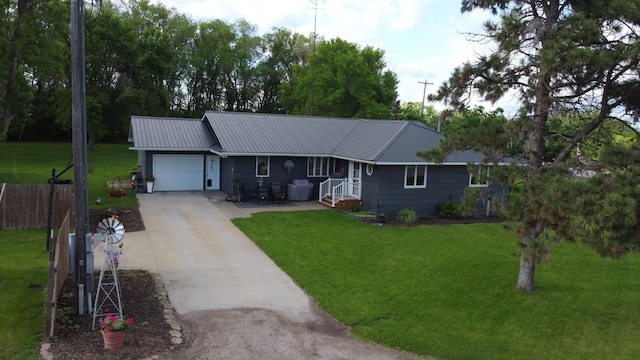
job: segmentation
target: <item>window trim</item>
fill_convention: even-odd
[[[270,169],[270,156],[256,156],[256,165],[255,169],[256,177],[269,177]],[[260,174],[259,171],[259,166],[261,158],[266,158],[266,174]]]
[[[485,182],[483,183],[474,182],[474,175],[470,170],[469,173],[469,187],[474,187],[478,188],[483,187],[488,187],[489,183],[490,171],[491,167],[490,165],[482,164],[478,164],[473,168],[477,169],[477,173],[478,175],[482,174],[484,168],[487,172],[485,179]]]
[[[405,165],[405,171],[404,182],[403,184],[405,189],[415,189],[426,188],[427,182],[427,173],[428,165]],[[420,167],[424,167],[423,174],[423,178],[424,180],[422,185],[417,183],[419,177],[418,174],[419,174],[418,170]],[[408,184],[409,167],[413,167],[413,185]]]

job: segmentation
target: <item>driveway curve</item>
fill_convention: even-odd
[[[230,218],[250,215],[255,209],[238,209],[231,203],[223,201],[224,193],[185,192],[173,193],[139,194],[140,211],[147,231],[127,233],[121,266],[125,268],[146,270],[160,275],[170,300],[176,311],[184,333],[184,358],[203,359],[413,359],[417,357],[358,341],[349,337],[347,329],[320,310],[309,296],[247,237],[231,223]],[[314,208],[319,205],[312,202],[284,210]]]

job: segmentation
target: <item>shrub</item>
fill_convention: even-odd
[[[399,212],[398,217],[399,221],[405,224],[412,224],[416,223],[417,219],[416,213],[413,209],[407,208],[408,209],[404,209]]]
[[[442,204],[439,210],[439,214],[441,218],[456,219],[460,219],[464,217],[463,209],[462,204],[450,202]]]
[[[347,212],[353,213],[357,213],[361,212],[361,206],[359,205],[351,205],[347,208]]]

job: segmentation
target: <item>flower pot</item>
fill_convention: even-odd
[[[115,350],[123,348],[124,332],[122,331],[110,332],[106,332],[102,331],[102,333],[104,344],[104,348],[108,350]]]
[[[149,181],[146,183],[147,193],[153,193],[153,189],[154,183],[153,181]]]

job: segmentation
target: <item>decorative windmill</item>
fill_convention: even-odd
[[[103,260],[94,304],[93,323],[93,330],[95,330],[96,318],[111,313],[118,313],[122,318],[123,314],[122,298],[117,275],[117,267],[119,263],[122,252],[122,241],[125,231],[125,227],[116,216],[112,216],[99,221],[97,228],[98,232],[94,236],[94,247],[103,244]]]

